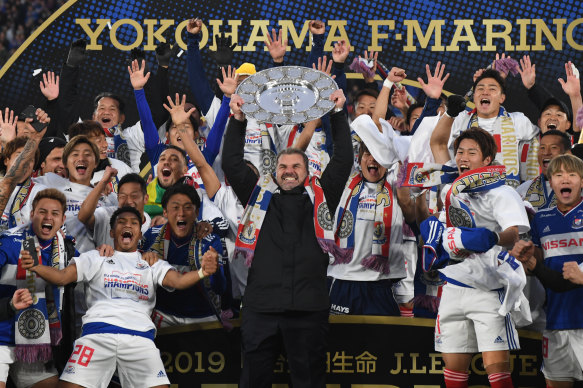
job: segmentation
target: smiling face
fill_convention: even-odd
[[[142,237],[141,228],[142,222],[137,218],[135,214],[128,212],[124,212],[119,214],[115,222],[114,227],[110,231],[110,235],[113,239],[114,243],[114,249],[120,252],[133,252],[137,250],[138,244]]]
[[[132,207],[138,210],[143,217],[144,207],[148,200],[148,195],[143,193],[142,189],[140,184],[135,182],[128,182],[119,187],[118,196],[118,207],[121,208],[127,206]]]
[[[571,209],[579,203],[581,199],[581,189],[583,186],[583,178],[576,172],[568,172],[562,165],[558,170],[553,173],[550,178],[550,185],[554,192],[557,199],[557,205],[560,211],[567,211]]]
[[[171,228],[172,232],[176,237],[181,238],[187,237],[193,233],[195,221],[198,214],[198,210],[187,195],[179,193],[169,198],[166,208],[164,210],[164,215],[168,220],[168,224]]]
[[[361,156],[360,165],[361,170],[364,177],[368,182],[377,182],[382,179],[385,175],[387,171],[386,167],[381,166],[368,151],[364,151]]]
[[[107,158],[107,152],[108,146],[106,138],[104,133],[102,131],[101,133],[88,136],[87,136],[90,140],[92,142],[96,145],[99,151],[100,156],[100,160],[108,159]]]
[[[160,156],[156,172],[159,183],[161,187],[165,188],[169,187],[178,181],[187,171],[187,166],[183,156],[180,152],[169,147],[168,149],[164,150]]]
[[[557,105],[548,105],[541,114],[539,119],[538,124],[542,132],[544,133],[547,131],[555,129],[565,133],[571,126],[571,123],[568,119],[567,114]]]
[[[503,103],[505,99],[505,95],[502,91],[502,88],[495,78],[484,78],[476,84],[474,91],[473,100],[477,110],[478,117],[483,118],[492,118],[498,115],[500,107]]]
[[[307,168],[303,156],[299,154],[283,154],[278,158],[278,162],[276,170],[276,181],[280,188],[287,191],[303,184],[308,174]]]
[[[479,145],[474,139],[463,139],[460,143],[457,149],[455,157],[456,164],[458,168],[459,173],[462,174],[468,171],[489,165],[491,161],[491,157],[489,156],[483,159],[483,154]]]
[[[73,182],[89,186],[95,168],[97,163],[92,149],[90,145],[85,143],[78,143],[72,150],[67,159],[67,168],[70,181]]]
[[[103,128],[111,128],[119,124],[123,123],[125,116],[120,112],[119,105],[118,101],[112,98],[108,97],[102,97],[99,101],[95,110],[93,114],[93,119],[101,124]]]
[[[57,200],[49,198],[43,198],[38,201],[35,207],[31,212],[31,222],[33,231],[37,236],[39,238],[43,240],[51,240],[64,223],[65,217],[62,204]]]
[[[540,141],[540,146],[538,152],[538,161],[540,168],[541,166],[542,173],[546,175],[548,166],[552,158],[565,153],[562,143],[562,139],[558,136],[554,135],[547,135],[542,137]]]
[[[67,173],[63,163],[62,159],[64,148],[54,148],[47,156],[44,162],[41,163],[40,170],[40,176],[44,175],[49,172],[52,172],[64,178],[67,178]]]

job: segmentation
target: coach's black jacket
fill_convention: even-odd
[[[329,310],[328,290],[326,284],[326,273],[329,260],[328,255],[322,252],[316,239],[313,215],[313,205],[303,186],[291,190],[274,194],[270,202],[258,239],[252,264],[249,273],[243,303],[244,308],[257,312],[312,311]],[[353,159],[349,125],[344,112],[337,112],[330,116],[334,149],[333,155],[320,180],[332,216],[338,204],[352,167]],[[246,123],[230,118],[223,147],[222,164],[225,175],[242,204],[246,205],[257,182],[257,176],[245,163],[243,157]]]

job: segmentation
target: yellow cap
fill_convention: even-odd
[[[253,75],[256,73],[256,69],[254,64],[248,63],[244,63],[236,70],[236,74],[243,75]]]

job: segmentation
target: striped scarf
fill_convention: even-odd
[[[15,324],[15,352],[17,360],[29,363],[40,361],[46,362],[52,359],[51,345],[55,346],[59,343],[62,337],[60,318],[60,312],[61,298],[59,288],[46,282],[34,273],[23,269],[21,265],[21,258],[19,258],[16,277],[16,288],[28,288],[33,297],[33,304],[16,315]],[[51,242],[51,267],[58,269],[63,269],[65,264],[64,256],[65,252],[64,240],[59,231]],[[29,229],[23,233],[23,244],[29,236],[33,236],[39,261],[42,266],[42,258],[38,238]]]
[[[525,195],[524,200],[528,201],[536,210],[549,208],[556,206],[556,197],[552,189],[548,193],[547,190],[546,180],[543,173],[541,174],[533,180],[527,191]]]
[[[446,196],[445,206],[446,214],[447,227],[476,227],[475,221],[469,208],[455,197],[463,192],[468,193],[476,193],[489,190],[505,184],[505,166],[487,166],[468,171],[457,178],[453,183]]]
[[[261,176],[251,195],[240,222],[237,233],[234,255],[234,259],[244,258],[247,266],[251,266],[258,237],[271,199],[274,193],[280,190],[271,174]],[[334,249],[334,238],[332,218],[329,211],[319,179],[315,177],[307,177],[304,182],[304,186],[314,206],[314,224],[317,241],[324,252],[332,252]]]
[[[30,195],[35,184],[30,177],[25,182],[18,186],[18,190],[10,207],[4,213],[0,222],[0,231],[4,231],[24,224],[23,220],[22,211],[23,208],[29,199]],[[29,217],[28,213],[25,217]]]
[[[364,178],[361,172],[354,172],[348,180],[342,195],[336,216],[336,229],[335,238],[336,248],[332,253],[336,259],[332,265],[349,263],[352,259],[355,245],[355,229],[360,196],[365,184]],[[391,185],[385,178],[377,183],[376,192],[376,200],[374,224],[374,230],[371,255],[363,259],[361,265],[366,268],[385,274],[390,273],[389,254],[393,207],[393,194]]]

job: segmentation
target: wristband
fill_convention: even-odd
[[[205,277],[204,273],[202,268],[201,267],[198,271],[198,275],[200,280],[204,279]]]
[[[394,83],[387,78],[388,79],[385,79],[383,83],[383,87],[387,87],[387,88],[391,89],[394,84]]]

